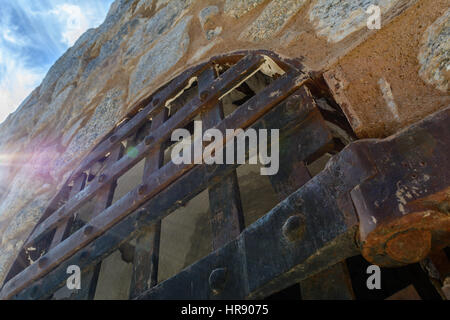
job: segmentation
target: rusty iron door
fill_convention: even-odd
[[[305,70],[299,61],[282,59],[269,51],[242,52],[216,57],[183,73],[136,106],[84,160],[52,201],[44,215],[27,240],[0,293],[2,299],[48,299],[66,283],[68,265],[78,265],[83,271],[86,286],[76,298],[92,300],[102,259],[136,238],[133,259],[134,266],[130,294],[132,299],[248,299],[263,298],[327,269],[350,257],[361,254],[372,263],[384,266],[399,266],[418,262],[435,250],[439,250],[449,245],[450,169],[450,108],[446,109],[388,139],[356,141],[341,150],[316,103],[315,94],[321,90],[315,83],[316,73]],[[186,127],[200,116],[206,129],[215,128],[224,134],[224,145],[229,141],[225,129],[280,129],[280,171],[270,179],[281,203],[251,226],[245,226],[236,172],[237,165],[175,164],[171,161],[164,163],[164,150],[174,129]],[[205,190],[209,192],[214,252],[162,283],[157,283],[161,220]],[[271,75],[272,81],[257,94],[253,93],[230,114],[224,116],[222,98],[234,90],[248,91],[244,81],[261,71]],[[145,159],[145,168],[141,183],[116,202],[112,201],[118,179],[139,162]],[[339,150],[320,174],[312,177],[306,166],[326,153]],[[87,223],[77,217],[77,211],[92,199],[96,204]],[[195,83],[195,94],[186,101],[179,97]]]

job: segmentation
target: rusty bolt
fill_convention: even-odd
[[[138,194],[141,196],[145,194],[147,190],[147,185],[145,184],[143,184],[139,186],[138,190]]]
[[[212,291],[214,295],[216,295],[220,293],[224,288],[226,283],[227,274],[227,270],[224,268],[217,268],[211,272],[209,279],[209,284]]]
[[[94,227],[92,226],[88,226],[84,229],[84,233],[87,237],[88,236],[93,233],[94,229]]]
[[[99,183],[104,183],[106,181],[107,177],[105,174],[101,174],[99,177]]]
[[[49,261],[47,257],[43,257],[39,260],[38,264],[39,268],[43,268],[47,265],[48,261]]]
[[[288,241],[293,242],[301,240],[304,236],[306,229],[306,221],[305,217],[301,214],[296,214],[298,215],[293,215],[289,217],[285,223],[282,228],[282,233],[283,235]]]
[[[200,97],[201,101],[205,101],[208,97],[209,96],[209,92],[205,90],[206,91],[202,91],[200,94]]]
[[[147,136],[144,141],[145,145],[147,145],[147,146],[153,143],[155,139],[154,138],[153,136]]]
[[[431,235],[430,231],[426,230],[410,230],[397,234],[388,241],[386,245],[386,251],[389,256],[393,259],[399,262],[410,264],[418,262],[426,258],[429,253],[431,249]]]
[[[109,140],[110,140],[111,143],[115,143],[117,141],[117,137],[118,136],[114,135],[112,136],[111,136]]]

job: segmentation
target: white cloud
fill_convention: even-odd
[[[12,55],[4,54],[4,51],[0,49],[0,66],[2,67],[3,75],[0,79],[0,124],[13,111],[17,108],[20,104],[30,93],[33,89],[37,87],[44,76],[44,72],[28,68],[22,63],[20,57],[15,57]]]
[[[8,27],[4,27],[2,31],[2,37],[7,41],[15,45],[24,45],[24,41],[20,38],[14,35],[13,31],[9,28]]]
[[[65,4],[61,5],[58,5],[55,9],[50,12],[55,15],[61,24],[62,30],[62,38],[63,42],[69,46],[72,46],[76,41],[90,26],[89,19],[88,21],[87,13],[83,13],[82,9],[79,6],[70,4]]]
[[[0,0],[5,1],[2,5],[0,19],[0,123],[4,121],[9,113],[13,112],[20,104],[41,82],[51,64],[89,28],[98,26],[103,20],[112,0],[64,0],[34,1],[31,6],[29,0]],[[37,50],[40,54],[39,59],[34,55]],[[43,54],[48,59],[43,61]]]

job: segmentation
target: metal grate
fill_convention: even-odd
[[[270,52],[254,51],[221,56],[186,71],[138,105],[86,158],[51,203],[43,217],[30,236],[12,269],[0,294],[1,299],[47,299],[65,284],[67,266],[78,265],[83,270],[86,283],[76,298],[92,300],[102,260],[135,237],[137,241],[134,253],[134,266],[130,298],[147,299],[222,299],[263,298],[362,252],[369,260],[386,264],[408,264],[416,261],[409,256],[399,257],[383,251],[388,240],[370,236],[380,231],[376,227],[390,221],[401,221],[396,232],[407,234],[410,221],[404,221],[402,216],[413,217],[432,195],[440,200],[449,180],[445,175],[442,180],[430,179],[423,182],[423,190],[411,206],[405,206],[404,212],[398,212],[394,189],[400,179],[404,185],[412,184],[419,174],[437,176],[436,162],[448,166],[445,153],[419,153],[431,140],[435,146],[448,146],[448,125],[449,109],[390,139],[361,141],[352,144],[334,157],[320,174],[312,179],[306,165],[335,149],[340,150],[311,92],[320,92],[311,78],[313,73],[305,72],[298,60],[285,60]],[[224,134],[224,146],[227,139],[225,129],[280,129],[280,172],[270,179],[281,203],[251,226],[245,227],[235,165],[176,164],[164,161],[164,150],[173,130],[186,127],[198,116],[202,119],[205,129],[216,128]],[[161,220],[207,189],[209,191],[214,252],[162,283],[157,282]],[[261,69],[273,76],[273,81],[260,92],[248,98],[231,114],[224,115],[221,99],[234,90],[246,91],[244,82]],[[113,203],[117,180],[142,160],[146,162],[142,179],[138,186]],[[422,227],[433,234],[435,247],[448,245],[449,225],[445,215],[433,214],[435,221]],[[92,199],[96,205],[87,223],[83,223],[76,213]],[[178,98],[189,88],[195,91],[193,97],[186,101]],[[421,164],[419,169],[403,164],[412,159]],[[389,195],[376,194],[387,190],[391,191]],[[421,244],[411,244],[410,252]],[[429,140],[421,139],[425,131]],[[377,199],[383,199],[384,203],[375,204]],[[387,215],[386,208],[395,208]],[[411,145],[408,138],[418,142]],[[125,147],[134,151],[125,153]]]
[[[246,129],[308,81],[308,75],[303,72],[298,62],[283,60],[271,53],[260,51],[240,53],[213,58],[209,62],[188,70],[144,102],[145,106],[127,118],[93,150],[68,181],[68,183],[52,202],[43,218],[26,241],[22,255],[29,254],[29,248],[37,249],[32,253],[41,257],[29,266],[20,258],[9,275],[10,280],[3,288],[1,298],[10,298],[46,275],[55,268],[59,270],[65,262],[80,259],[78,264],[86,268],[95,265],[97,253],[85,246],[100,243],[117,224],[133,212],[138,221],[149,219],[145,224],[154,224],[151,234],[144,239],[154,248],[152,262],[144,267],[137,267],[134,276],[134,296],[148,288],[139,286],[148,282],[141,279],[151,275],[151,285],[156,284],[160,219],[199,190],[190,193],[171,191],[190,179],[192,184],[199,183],[204,189],[212,186],[212,177],[223,181],[214,184],[212,200],[219,197],[225,192],[231,196],[236,195],[237,180],[231,175],[226,175],[232,168],[224,168],[215,173],[208,167],[208,177],[204,176],[206,167],[197,165],[196,172],[205,171],[201,182],[195,174],[188,175],[196,166],[189,164],[175,165],[172,161],[163,166],[163,147],[173,130],[184,127],[199,114],[207,128],[217,128],[225,134],[225,129],[232,128]],[[224,119],[220,99],[262,68],[279,69],[279,78]],[[239,235],[243,228],[243,219],[239,204],[231,203],[227,210],[219,209],[220,201],[212,201],[212,212],[225,214],[225,219],[213,219],[214,249],[219,248]],[[142,160],[146,158],[144,176],[139,186],[111,205],[117,179]],[[169,117],[167,105],[192,83],[197,78],[198,95],[186,103],[174,114]],[[93,198],[96,205],[88,223],[77,230],[77,211]],[[150,209],[154,205],[161,205],[161,198],[175,197],[180,197],[170,203],[170,208]],[[109,244],[108,252],[144,226],[140,226],[118,241]],[[50,295],[59,284],[47,292],[43,287],[33,294],[34,298]],[[134,144],[133,155],[124,154],[124,141],[128,146]]]

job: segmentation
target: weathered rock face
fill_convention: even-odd
[[[355,131],[362,137],[384,136],[448,104],[449,17],[446,0],[390,0],[368,1],[303,0],[225,0],[116,0],[112,6],[104,23],[96,29],[88,30],[53,66],[41,84],[0,127],[0,283],[2,282],[18,251],[50,200],[82,159],[106,133],[112,129],[140,99],[150,94],[185,69],[215,55],[245,49],[269,49],[285,56],[302,58],[306,68],[317,71],[328,71],[329,84],[334,83],[333,90]],[[366,7],[374,2],[379,5],[382,13],[383,28],[377,32],[366,28]]]
[[[421,65],[420,76],[427,82],[435,86],[440,90],[444,92],[448,92],[448,84],[450,76],[450,9],[449,9],[427,29],[423,39],[419,55],[419,60]]]
[[[318,0],[313,5],[309,13],[310,21],[315,22],[317,33],[322,36],[326,36],[328,40],[335,43],[341,41],[354,32],[360,30],[367,25],[368,16],[366,13],[370,6],[375,5],[380,8],[380,13],[386,17],[392,16],[391,9],[395,7],[399,7],[408,6],[418,0],[357,0],[353,1],[327,0]]]
[[[305,4],[306,0],[272,0],[265,8],[256,20],[241,34],[240,38],[244,40],[246,39],[256,43],[267,39],[272,39],[292,17]]]
[[[395,132],[406,125],[423,119],[424,111],[433,112],[450,104],[450,97],[445,87],[449,77],[448,69],[449,39],[445,34],[448,30],[448,1],[420,1],[404,11],[387,26],[378,31],[348,54],[341,58],[337,64],[331,67],[325,75],[336,98],[344,109],[355,132],[361,137],[382,137]]]

